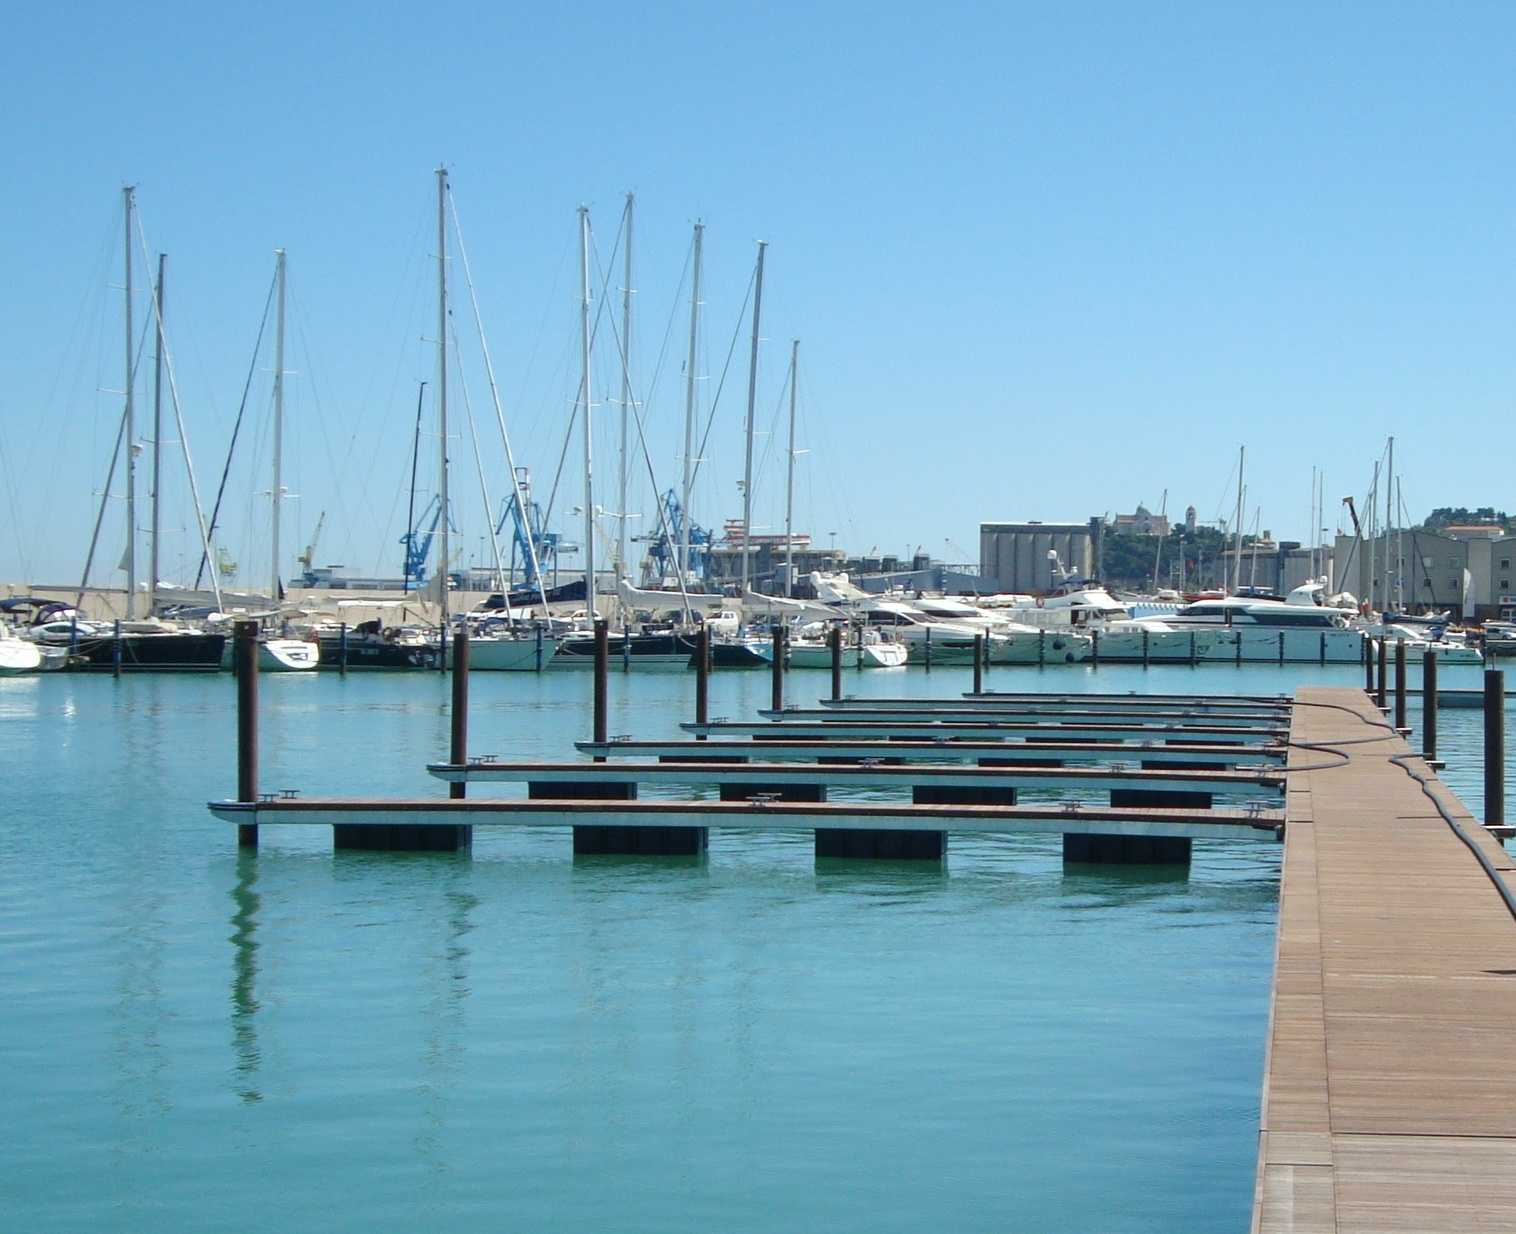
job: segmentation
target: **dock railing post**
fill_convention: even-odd
[[[831,679],[831,697],[833,701],[840,701],[842,696],[843,631],[841,625],[834,625],[831,629],[829,635]],[[860,642],[859,654],[861,657],[862,651]]]
[[[236,683],[237,705],[237,800],[244,803],[256,803],[258,799],[257,672],[257,623],[250,621],[237,621],[234,626],[234,649],[233,664]],[[259,832],[258,824],[238,825],[238,847],[257,848]]]
[[[468,690],[470,659],[469,637],[466,624],[461,624],[454,636],[450,719],[451,727],[450,762],[456,766],[464,766],[467,762]],[[466,782],[459,781],[449,784],[449,798],[454,799],[466,798]]]
[[[1437,655],[1435,649],[1427,648],[1422,654],[1422,696],[1423,700],[1422,723],[1422,757],[1430,765],[1437,764],[1437,731],[1438,709],[1437,686]]]
[[[696,676],[695,683],[695,720],[697,724],[708,724],[708,705],[711,637],[709,626],[703,623],[697,633],[695,659]],[[695,740],[706,741],[705,734],[698,734]]]
[[[1378,640],[1377,653],[1376,692],[1376,704],[1382,712],[1386,710],[1388,705],[1388,641],[1382,637]]]
[[[607,708],[608,700],[608,619],[597,619],[594,624],[594,672],[592,738],[596,743],[605,743],[608,738]],[[604,756],[597,755],[595,761],[604,762]]]
[[[772,630],[771,708],[775,711],[782,711],[784,707],[784,689],[785,627],[781,624],[776,624]]]
[[[974,657],[972,691],[975,695],[982,694],[983,684],[982,678],[983,670],[983,657],[985,636],[981,633],[974,635]]]
[[[1504,826],[1504,670],[1491,669],[1486,671],[1484,678],[1484,826]]]
[[[1395,726],[1404,736],[1407,731],[1406,718],[1406,682],[1407,662],[1405,642],[1403,638],[1397,638],[1395,651],[1394,722]]]

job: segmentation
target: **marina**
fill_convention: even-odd
[[[23,1234],[370,1233],[719,1234],[1516,1234],[1516,1083],[1503,1051],[1516,1021],[1516,821],[1507,799],[1516,717],[1516,521],[1502,441],[1512,386],[1508,129],[1516,10],[1139,8],[1096,6],[778,6],[249,10],[234,29],[214,10],[15,11],[5,92],[16,168],[8,399],[0,418],[0,1100],[8,1114],[0,1216]]]

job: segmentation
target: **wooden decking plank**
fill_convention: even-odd
[[[1440,817],[1415,780],[1390,759],[1411,753],[1401,737],[1381,741],[1341,745],[1347,765],[1324,768],[1322,752],[1291,749],[1290,767],[1317,767],[1290,777],[1274,991],[1265,1078],[1254,1230],[1516,1230],[1516,1076],[1505,1056],[1516,1017],[1516,923],[1470,850]],[[1292,741],[1328,744],[1371,736],[1384,721],[1358,690],[1304,689],[1294,713]],[[1484,831],[1446,786],[1436,781],[1431,790],[1509,878],[1516,867],[1497,840]],[[1347,711],[1311,705],[1336,702]]]

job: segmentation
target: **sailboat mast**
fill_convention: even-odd
[[[1237,499],[1235,545],[1231,592],[1235,595],[1240,585],[1241,550],[1243,537],[1244,495],[1243,475],[1245,460],[1245,445],[1239,451],[1238,495]]]
[[[793,506],[795,455],[796,391],[798,376],[798,355],[799,339],[792,341],[792,354],[790,371],[789,430],[788,465],[786,500],[786,596],[793,598]]]
[[[136,582],[135,529],[136,507],[135,478],[136,470],[133,353],[134,336],[133,315],[133,267],[132,258],[135,187],[128,185],[123,187],[125,227],[125,379],[126,513],[127,526],[126,559],[127,585],[125,612],[127,619],[136,617]]]
[[[632,257],[634,194],[630,191],[626,193],[622,348],[623,353],[619,467],[617,575],[618,579],[626,575],[628,500],[628,417],[633,398],[630,373],[632,316]]]
[[[589,239],[589,213],[587,207],[578,207],[580,235],[581,309],[581,379],[580,390],[583,400],[584,487],[586,610],[592,622],[595,618],[595,522],[594,515],[590,381],[591,340],[590,327],[590,290],[588,257]]]
[[[449,615],[448,572],[450,567],[447,420],[447,298],[445,200],[447,188],[447,172],[444,166],[436,170],[438,192],[437,209],[438,295],[438,383],[440,546],[437,568],[439,576],[439,601],[442,627],[441,664],[445,667]]]
[[[166,254],[159,254],[155,296],[157,304],[154,383],[151,536],[148,589],[148,616],[154,615],[157,608],[157,589],[160,572],[159,567],[161,459],[162,422],[161,414],[164,287]]]
[[[276,253],[277,312],[276,325],[271,497],[272,501],[271,524],[271,576],[270,599],[276,606],[280,600],[280,524],[282,489],[282,438],[283,426],[286,260],[285,250],[279,248]]]
[[[689,345],[686,373],[686,405],[683,480],[681,495],[681,537],[678,556],[679,574],[682,588],[688,578],[690,545],[690,507],[693,473],[694,431],[696,407],[696,373],[703,229],[703,224],[697,221],[693,228],[692,280]]]
[[[752,470],[756,387],[758,368],[762,290],[766,242],[759,241],[756,266],[746,427],[745,463],[743,493],[743,536],[741,582],[741,596],[745,599],[749,591],[750,575]]]
[[[1394,436],[1388,438],[1388,456],[1386,478],[1385,511],[1385,558],[1386,566],[1384,578],[1385,600],[1385,609],[1391,608],[1392,596],[1390,581],[1391,571],[1392,534],[1394,530],[1394,496],[1395,490],[1394,467]],[[1398,560],[1395,564],[1395,572],[1398,581],[1399,569]]]

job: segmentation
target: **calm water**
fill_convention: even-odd
[[[567,831],[478,831],[472,857],[332,854],[326,829],[265,829],[260,853],[239,856],[230,826],[210,820],[202,803],[233,790],[231,678],[0,679],[0,897],[1,1210],[8,1230],[542,1230],[695,1231],[1238,1231],[1249,1219],[1277,890],[1278,850],[1272,843],[1198,844],[1188,876],[1104,867],[1065,872],[1056,838],[953,839],[945,870],[814,862],[809,836],[713,836],[706,862],[572,859]],[[416,676],[264,677],[264,787],[298,786],[307,792],[438,795],[421,766],[446,751],[446,679]],[[568,756],[587,728],[588,675],[474,675],[473,749],[517,756]],[[1356,669],[994,669],[993,688],[1276,692],[1305,679],[1356,683]],[[674,735],[692,706],[689,676],[612,677],[611,732]],[[967,687],[966,670],[849,674],[849,690],[879,694],[947,694]],[[1453,782],[1477,786],[1478,713],[1443,712]],[[712,712],[744,717],[768,700],[762,673],[713,678]],[[792,701],[807,702],[827,686],[822,673],[792,675]]]

